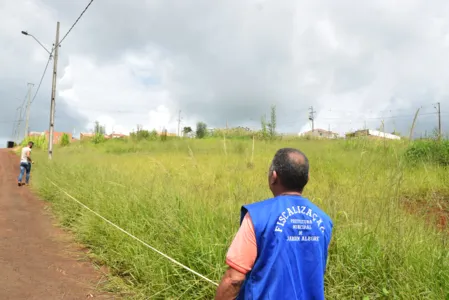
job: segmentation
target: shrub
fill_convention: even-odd
[[[201,139],[202,138],[206,137],[207,133],[207,126],[206,124],[202,122],[198,122],[197,125],[196,133],[196,137]]]
[[[144,130],[140,128],[138,128],[136,132],[131,133],[130,136],[131,139],[136,141],[151,140],[157,140],[158,134],[156,130],[154,128],[152,131]]]
[[[96,133],[94,137],[93,137],[91,141],[93,142],[91,143],[97,144],[105,142],[106,138],[105,140],[104,134],[98,133]]]
[[[449,141],[445,140],[444,141],[424,140],[419,140],[411,144],[407,149],[405,153],[405,157],[407,161],[412,164],[416,164],[420,162],[428,163],[432,163],[445,166],[449,165]]]
[[[226,139],[239,139],[243,140],[248,139],[252,139],[253,135],[257,134],[256,133],[248,128],[242,127],[235,127],[237,128],[221,129],[216,129],[209,135],[212,137],[221,138],[226,137]]]
[[[48,142],[44,134],[41,136],[35,137],[31,137],[29,136],[24,139],[21,144],[21,146],[26,146],[31,140],[34,144],[33,148],[41,149],[45,150],[48,149]]]
[[[60,145],[60,146],[64,147],[69,145],[70,143],[70,139],[68,135],[69,134],[64,133],[61,138]]]

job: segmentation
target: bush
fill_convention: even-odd
[[[226,139],[239,139],[241,140],[252,139],[253,136],[256,135],[256,132],[251,130],[248,128],[240,127],[236,127],[238,128],[220,129],[216,129],[209,135],[212,137],[217,138],[221,138],[226,137]]]
[[[440,142],[432,140],[419,140],[410,145],[407,149],[405,153],[405,157],[407,161],[412,164],[416,164],[420,162],[427,163],[432,163],[445,166],[449,165],[449,141],[445,140]]]
[[[69,145],[70,143],[70,139],[68,135],[69,134],[64,133],[61,138],[60,145],[60,146],[64,147]]]
[[[198,122],[197,125],[196,133],[196,137],[201,139],[202,138],[206,137],[207,133],[207,126],[206,124],[202,122]]]
[[[35,137],[31,137],[29,136],[24,139],[21,144],[21,146],[26,146],[31,140],[34,144],[33,148],[41,149],[45,150],[48,149],[48,142],[44,134],[41,136]]]
[[[138,128],[138,130],[137,131],[130,134],[130,138],[136,141],[151,140],[157,140],[158,134],[156,130],[154,129],[151,131],[145,130]]]
[[[105,142],[106,138],[105,140],[104,134],[98,133],[96,133],[94,137],[93,137],[91,141],[93,142],[91,143],[97,144]]]

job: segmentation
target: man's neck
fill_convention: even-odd
[[[302,196],[302,193],[295,191],[283,191],[285,192],[280,192],[275,195],[276,196],[292,195],[298,196]]]

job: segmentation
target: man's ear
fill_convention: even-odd
[[[278,177],[276,171],[272,171],[272,173],[270,177],[270,185],[272,185],[276,184],[276,183],[278,179]]]

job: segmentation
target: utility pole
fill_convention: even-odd
[[[179,110],[178,121],[178,137],[180,137],[180,131],[181,117],[181,110]]]
[[[16,112],[17,117],[13,125],[13,139],[16,143],[17,145],[19,142],[20,128],[22,116],[22,112],[23,106],[22,104],[21,106],[17,107]]]
[[[23,105],[18,108],[19,110],[19,116],[17,124],[15,136],[16,138],[17,144],[19,144],[20,140],[20,131],[22,119],[22,115]]]
[[[441,140],[442,134],[441,119],[440,102],[437,103],[438,119],[438,123],[439,135],[438,140]]]
[[[26,113],[25,126],[24,130],[25,130],[24,134],[24,138],[26,138],[28,136],[29,130],[29,117],[30,113],[31,97],[31,90],[34,85],[35,84],[29,83],[27,84],[28,88],[27,98]]]
[[[21,107],[17,107],[16,110],[14,122],[12,128],[12,138],[15,139],[17,128],[17,122],[18,124],[20,117],[21,119],[21,111],[18,110],[22,108]]]
[[[53,76],[52,85],[51,102],[50,113],[49,136],[48,147],[48,151],[49,159],[52,159],[53,139],[54,127],[55,105],[56,88],[57,70],[58,55],[59,43],[59,30],[60,24],[58,20],[57,24],[56,33],[56,38],[54,48],[55,53],[54,54]]]
[[[308,109],[310,109],[309,115],[309,119],[312,123],[312,132],[314,132],[314,123],[315,115],[316,111],[313,110],[313,106],[312,106]]]

